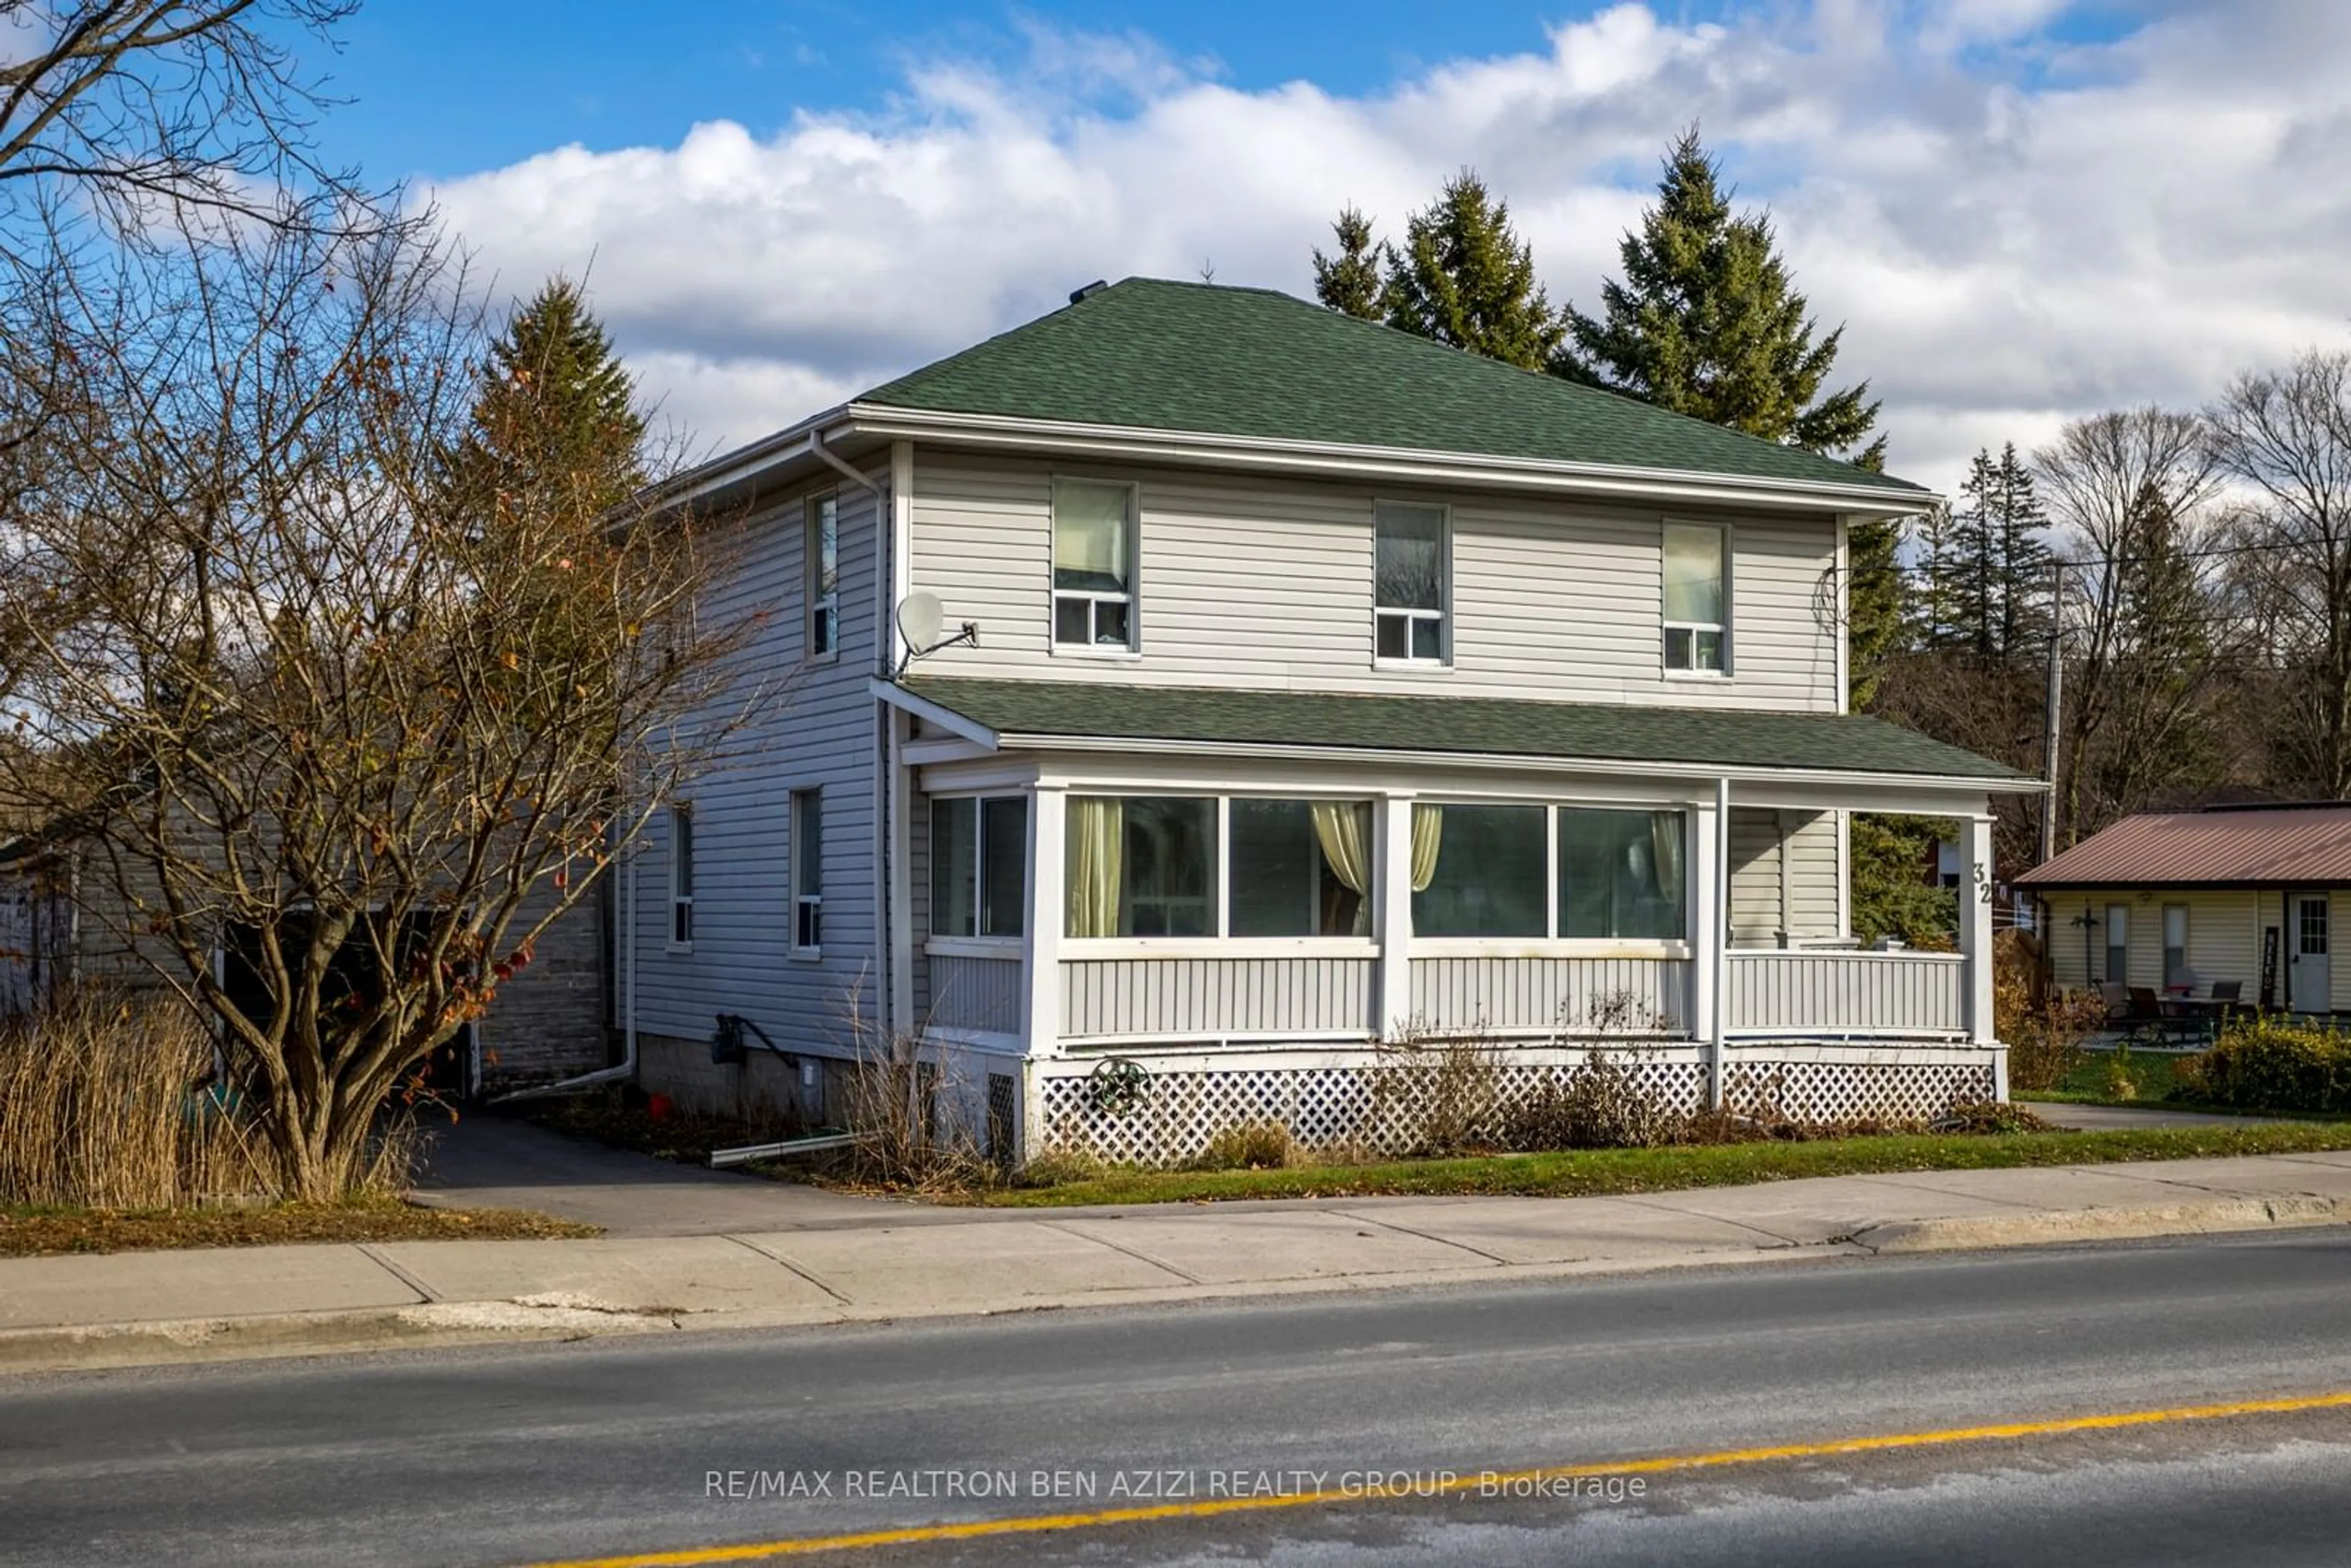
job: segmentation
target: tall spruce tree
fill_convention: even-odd
[[[1536,279],[1530,248],[1510,224],[1507,204],[1492,196],[1473,171],[1465,170],[1447,183],[1433,204],[1410,218],[1402,250],[1390,254],[1380,296],[1381,315],[1392,327],[1522,368],[1541,371],[1562,345],[1566,328]]]
[[[1976,454],[1961,489],[1965,503],[1955,516],[1949,538],[1951,612],[1947,633],[1938,645],[1963,649],[1989,661],[2027,657],[2044,643],[2051,618],[2053,554],[2042,536],[2048,520],[2035,492],[2031,475],[2011,442],[1996,460],[1986,449]]]
[[[1829,455],[1855,452],[1852,460],[1873,469],[1882,462],[1884,437],[1867,443],[1878,409],[1865,382],[1826,393],[1822,390],[1837,356],[1842,328],[1817,338],[1805,297],[1794,290],[1767,213],[1733,214],[1716,161],[1706,155],[1695,126],[1679,138],[1665,160],[1657,200],[1619,247],[1625,277],[1603,284],[1601,317],[1586,316],[1571,304],[1563,313],[1571,345],[1553,361],[1558,372],[1749,434]]]
[[[475,496],[522,497],[558,485],[576,494],[578,504],[600,510],[617,507],[643,485],[646,423],[635,402],[635,385],[575,281],[559,275],[511,315],[479,370],[471,430],[450,461],[452,479]]]
[[[1383,261],[1394,265],[1390,247],[1375,240],[1371,221],[1358,209],[1351,205],[1343,210],[1332,225],[1338,247],[1335,255],[1328,256],[1318,247],[1312,254],[1317,298],[1327,308],[1364,320],[1382,319]]]

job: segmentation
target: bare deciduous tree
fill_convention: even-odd
[[[2261,653],[2274,672],[2281,705],[2269,717],[2280,787],[2328,799],[2351,798],[2351,354],[2312,350],[2282,370],[2242,374],[2230,386],[2207,413],[2218,461],[2249,492],[2249,505],[2235,517],[2231,535],[2241,550],[2232,579],[2262,622]]]
[[[0,214],[16,217],[26,204],[52,211],[57,191],[68,189],[133,232],[154,206],[190,204],[246,214],[278,215],[301,193],[350,190],[354,176],[320,166],[308,143],[312,118],[325,102],[316,81],[303,73],[290,44],[304,34],[323,40],[356,9],[356,0],[0,0]]]
[[[2198,415],[2149,405],[2069,422],[2053,444],[2033,454],[2033,476],[2057,530],[2068,568],[2066,602],[2059,607],[2068,641],[2070,704],[2065,713],[2060,839],[2066,844],[2147,801],[2131,797],[2137,787],[2108,775],[2106,789],[2095,789],[2094,750],[2111,729],[2128,730],[2132,746],[2146,746],[2152,732],[2172,733],[2212,674],[2210,648],[2160,646],[2186,618],[2201,617],[2199,558],[2192,553],[2208,528],[2204,510],[2222,480],[2218,460]],[[2142,676],[2158,664],[2182,665],[2188,687],[2160,682],[2137,693],[2120,673],[2126,662]]]
[[[499,985],[757,702],[737,654],[754,622],[716,622],[696,601],[733,528],[603,505],[611,487],[569,471],[589,457],[552,437],[534,455],[528,427],[501,430],[510,464],[452,463],[469,433],[485,345],[462,275],[410,235],[365,244],[309,230],[279,231],[151,267],[145,287],[72,298],[40,324],[54,350],[9,366],[16,393],[54,412],[0,461],[13,526],[0,540],[0,632],[9,653],[5,702],[24,744],[0,749],[0,783],[81,857],[85,907],[118,925],[124,948],[217,1022],[235,1077],[259,1106],[288,1193],[327,1197],[358,1169],[386,1094],[495,997]]]

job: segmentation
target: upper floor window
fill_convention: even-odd
[[[1375,657],[1384,660],[1442,663],[1447,657],[1447,519],[1444,507],[1383,502],[1375,505]]]
[[[809,505],[806,545],[808,619],[807,647],[810,658],[832,657],[838,651],[839,614],[838,502],[835,495],[812,498]]]
[[[1728,610],[1727,529],[1716,525],[1666,523],[1663,529],[1663,637],[1665,667],[1670,671],[1714,674],[1727,673],[1729,647]]]
[[[1127,485],[1057,478],[1052,486],[1053,569],[1053,640],[1057,645],[1122,649],[1134,647],[1134,488]]]
[[[949,936],[1019,936],[1025,930],[1028,800],[1023,797],[936,799],[931,804],[931,933]]]
[[[795,790],[790,793],[789,854],[792,894],[792,948],[797,955],[814,956],[820,949],[823,877],[821,818],[821,790],[813,788]]]
[[[669,815],[669,860],[671,910],[671,944],[681,946],[691,945],[694,937],[695,872],[694,819],[689,806],[673,806]]]

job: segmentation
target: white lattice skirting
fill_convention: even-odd
[[[1562,1086],[1587,1067],[1583,1051],[1514,1051],[1487,1071],[1466,1074],[1437,1064],[1374,1060],[1247,1058],[1230,1061],[1155,1055],[1032,1063],[1037,1147],[1146,1166],[1176,1166],[1200,1155],[1218,1133],[1277,1123],[1307,1147],[1347,1146],[1379,1154],[1408,1154],[1423,1141],[1433,1120],[1489,1126],[1545,1085]],[[1725,1099],[1732,1110],[1808,1122],[1929,1118],[1957,1104],[1994,1099],[1997,1079],[1989,1053],[1933,1051],[1928,1061],[1860,1052],[1736,1058],[1726,1064]],[[1671,1046],[1608,1053],[1645,1099],[1663,1109],[1687,1113],[1705,1104],[1708,1068],[1698,1047]]]

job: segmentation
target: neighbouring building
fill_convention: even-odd
[[[2053,979],[2060,988],[2111,983],[2158,989],[2238,983],[2244,1002],[2315,1015],[2351,1009],[2351,962],[2332,962],[2332,934],[2351,923],[2351,804],[2330,802],[2304,805],[2231,805],[2135,815],[2107,827],[2018,879],[2018,886],[2043,902]]]
[[[621,873],[620,1018],[643,1083],[694,1103],[784,1102],[820,1122],[860,1040],[911,1040],[947,1097],[1011,1158],[1059,1145],[1151,1163],[1185,1159],[1224,1125],[1279,1121],[1308,1145],[1377,1138],[1374,1087],[1402,1045],[1471,1034],[1519,1090],[1577,1071],[1592,1047],[1620,1052],[1652,1094],[1677,1105],[1775,1103],[1797,1114],[1923,1113],[2004,1093],[2005,1053],[1992,1029],[1990,904],[1967,899],[1958,954],[1859,951],[1850,936],[1849,814],[1877,810],[1957,819],[1971,887],[1989,884],[1992,796],[2040,787],[1995,763],[1846,709],[1847,528],[1930,504],[1916,486],[1251,289],[1131,278],[822,413],[688,475],[673,498],[749,530],[744,563],[714,599],[768,611],[759,662],[798,673],[732,760],[680,800]]]

